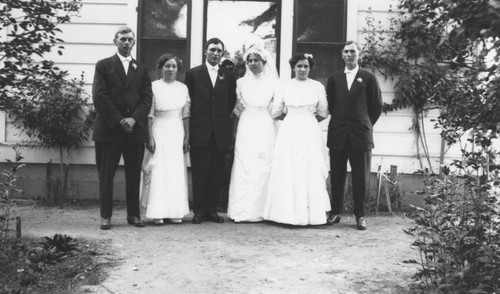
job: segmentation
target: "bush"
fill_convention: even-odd
[[[423,174],[425,181],[425,188],[423,192],[425,199],[425,207],[415,207],[415,226],[405,232],[417,238],[412,245],[416,247],[420,254],[420,261],[409,261],[420,264],[421,268],[414,277],[421,282],[416,287],[424,293],[499,293],[500,289],[500,217],[499,198],[492,191],[499,184],[494,173],[490,172],[488,156],[486,152],[464,152],[464,159],[453,163],[451,168],[456,170],[452,174],[449,167],[444,167],[442,176]]]

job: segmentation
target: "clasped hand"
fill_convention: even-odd
[[[123,118],[120,122],[120,124],[123,129],[126,133],[132,133],[133,129],[134,126],[136,122],[134,118],[132,117],[126,117],[128,118]]]

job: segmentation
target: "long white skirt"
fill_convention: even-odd
[[[182,119],[179,110],[156,112],[153,124],[153,134],[155,139],[156,147],[154,154],[146,154],[143,165],[143,177],[142,204],[145,204],[145,217],[154,219],[169,218],[182,218],[189,213],[186,159],[183,150],[183,144],[184,132]],[[145,152],[150,153],[147,149]]]
[[[263,211],[268,191],[268,187],[275,137],[275,129],[273,121],[267,109],[252,109],[248,108],[243,111],[239,120],[235,145],[235,151],[230,183],[228,205],[228,217],[237,222],[248,222],[263,221]]]
[[[330,201],[326,186],[326,181],[328,174],[327,151],[321,135],[321,130],[315,117],[305,108],[294,109],[290,108],[278,131],[275,144],[273,161],[267,199],[264,210],[264,219],[281,223],[295,225],[317,225],[326,223],[326,212],[330,211]]]

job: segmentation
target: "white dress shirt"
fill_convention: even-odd
[[[124,57],[118,53],[117,54],[121,61],[124,67],[124,68],[126,75],[127,75],[130,62],[132,61],[132,57],[129,55],[128,57]]]
[[[206,64],[208,71],[209,74],[212,82],[212,84],[215,88],[215,85],[218,73],[219,67],[219,65],[213,66],[206,62]]]
[[[344,71],[346,75],[347,85],[349,91],[355,78],[359,70],[359,66],[357,64],[356,67],[354,69],[350,70],[346,67]]]

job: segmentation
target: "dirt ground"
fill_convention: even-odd
[[[403,263],[404,259],[417,259],[417,252],[409,247],[413,239],[402,230],[411,225],[411,220],[400,216],[371,216],[367,217],[368,231],[356,231],[353,216],[344,216],[340,224],[334,226],[292,227],[269,223],[234,223],[228,220],[224,224],[206,223],[194,225],[189,222],[190,216],[186,217],[184,223],[179,225],[147,226],[141,229],[127,225],[125,219],[126,212],[120,207],[114,210],[113,227],[110,231],[99,230],[99,210],[97,206],[82,208],[51,208],[41,207],[17,209],[22,218],[23,236],[32,237],[52,236],[57,233],[65,234],[75,238],[80,238],[102,242],[106,249],[101,258],[103,263],[111,262],[116,265],[108,269],[109,275],[99,286],[84,286],[80,293],[344,293],[408,293],[408,284],[412,282],[411,276],[416,272],[416,265]]]

